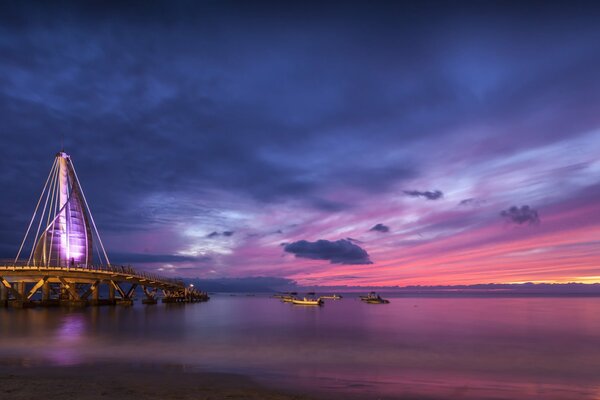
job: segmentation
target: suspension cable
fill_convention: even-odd
[[[20,247],[14,261],[13,266],[17,263],[29,233],[34,221],[40,204],[51,176],[56,163],[58,159],[55,158],[41,193],[37,203],[33,214]]]
[[[48,201],[50,194],[48,193],[46,197],[46,198],[43,209],[41,214],[40,219],[34,240],[34,241],[30,255],[29,259],[28,260],[27,267],[31,263],[39,237],[38,238],[39,233],[44,217]],[[58,168],[58,163],[56,163],[56,165],[52,180],[51,179],[50,187],[53,187],[56,176],[56,171]]]
[[[82,187],[79,180],[73,163],[71,159],[69,159],[72,168],[77,182],[78,187],[81,192],[84,202],[84,203],[89,215],[97,237],[105,258],[109,267],[111,266],[109,259],[107,255],[100,236],[99,234],[86,198]]]

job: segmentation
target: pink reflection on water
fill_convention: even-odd
[[[53,364],[68,365],[106,360],[115,361],[178,364],[209,371],[235,372],[250,375],[268,384],[305,391],[326,392],[339,395],[343,398],[376,398],[380,396],[396,396],[450,399],[598,399],[600,366],[600,298],[473,297],[469,298],[396,297],[386,294],[391,301],[388,305],[367,305],[348,294],[340,301],[329,301],[321,308],[295,307],[267,297],[214,295],[210,302],[188,307],[145,307],[88,309],[77,314],[58,310],[22,310],[15,312],[0,309],[0,358],[7,354],[44,358]]]
[[[53,336],[52,345],[47,354],[48,358],[53,364],[60,365],[75,365],[83,362],[83,357],[79,348],[85,340],[84,336],[85,332],[85,322],[83,314],[68,314],[63,315],[57,328]]]

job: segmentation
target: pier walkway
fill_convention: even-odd
[[[14,307],[48,306],[63,305],[69,306],[110,305],[118,304],[131,305],[138,289],[143,292],[143,304],[155,304],[160,297],[164,303],[205,301],[209,299],[207,293],[199,291],[190,286],[186,286],[183,281],[163,277],[138,271],[130,267],[122,266],[76,266],[72,267],[52,266],[0,265],[0,306],[10,305]],[[101,295],[103,285],[107,288]]]

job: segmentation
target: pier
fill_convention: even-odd
[[[208,301],[208,294],[187,286],[181,281],[171,279],[136,271],[129,267],[109,266],[85,267],[41,266],[28,266],[2,265],[0,269],[0,306],[11,306],[17,308],[41,306],[64,306],[77,307],[111,305],[132,305],[137,295],[142,294],[142,304],[155,304],[160,300],[165,303],[187,303]]]
[[[182,281],[139,271],[129,266],[119,266],[111,264],[97,229],[70,156],[63,151],[57,154],[14,262],[0,266],[0,306],[20,308],[40,306],[62,306],[77,307],[111,305],[131,306],[138,293],[142,293],[142,304],[155,305],[160,298],[165,303],[187,303],[207,301],[209,297],[206,293],[187,285]],[[33,238],[28,258],[20,258],[27,247],[29,238]],[[37,224],[36,235],[29,235]],[[98,252],[94,256],[93,247]]]

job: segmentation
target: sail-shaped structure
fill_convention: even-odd
[[[56,156],[23,242],[15,260],[16,264],[34,222],[39,221],[27,265],[42,266],[82,267],[93,264],[94,232],[104,255],[104,261],[98,251],[99,262],[110,265],[92,217],[70,156],[61,150]],[[43,208],[38,215],[38,211],[43,203]]]
[[[56,213],[38,239],[33,256],[33,265],[46,265],[61,266],[90,264],[92,260],[92,249],[93,245],[89,219],[86,213],[82,196],[69,155],[60,151],[57,155],[57,167],[55,189],[54,198]]]

